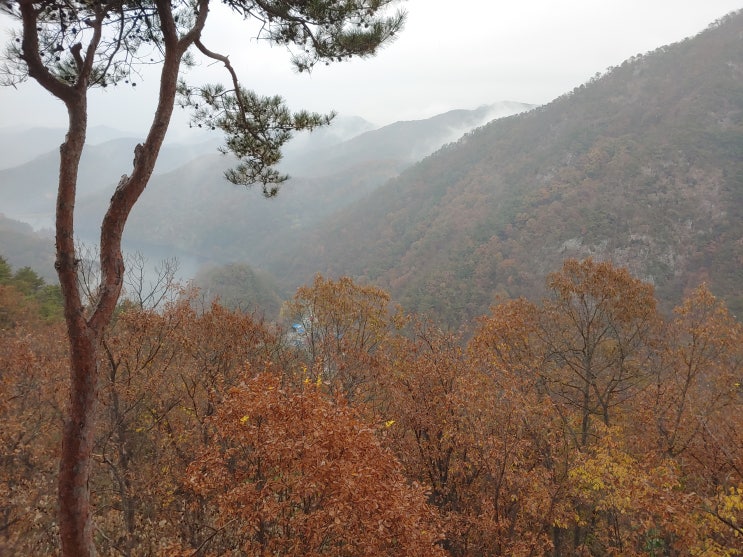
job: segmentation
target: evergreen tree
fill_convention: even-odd
[[[13,285],[26,295],[33,295],[41,290],[45,283],[44,279],[28,266],[19,269],[13,274],[12,283]]]
[[[4,257],[0,255],[0,284],[6,284],[9,280],[12,275],[12,268]]]
[[[279,97],[260,97],[241,86],[227,56],[210,50],[201,39],[213,2],[209,0],[145,1],[19,0],[0,3],[0,9],[21,25],[9,43],[3,67],[5,84],[13,84],[31,78],[66,105],[69,125],[61,148],[56,220],[56,260],[71,351],[70,405],[64,428],[59,476],[59,522],[62,555],[83,557],[95,554],[88,488],[95,427],[94,419],[98,386],[97,349],[113,314],[123,285],[124,261],[121,252],[121,240],[127,217],[150,179],[177,100],[194,109],[194,122],[226,132],[226,149],[239,157],[239,163],[226,177],[239,184],[262,183],[265,195],[276,195],[278,184],[287,178],[273,168],[280,158],[280,149],[294,131],[309,129],[328,123],[331,117],[303,112],[291,114]],[[73,213],[79,165],[88,126],[88,90],[130,83],[140,64],[160,63],[160,89],[148,136],[134,148],[133,168],[120,179],[101,224],[99,300],[86,310],[78,284],[78,258],[75,254]],[[299,71],[308,71],[317,63],[371,55],[403,27],[404,13],[388,14],[386,9],[397,0],[316,0],[305,2],[290,0],[222,0],[237,16],[260,22],[260,38],[295,49],[294,64]],[[193,86],[178,78],[195,53],[223,63],[228,73],[228,85]]]

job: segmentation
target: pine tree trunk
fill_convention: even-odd
[[[83,91],[66,102],[69,118],[68,132],[60,150],[60,169],[56,213],[56,266],[64,301],[64,310],[70,346],[70,396],[68,410],[64,426],[58,480],[59,521],[62,556],[90,557],[96,554],[92,533],[89,484],[92,451],[94,440],[98,384],[97,349],[100,335],[87,324],[78,285],[77,268],[74,240],[74,210],[79,164],[85,142],[87,125],[87,92]]]
[[[179,45],[172,24],[172,15],[164,2],[160,13],[168,13],[173,31],[166,40],[166,51],[161,74],[159,100],[147,139],[135,148],[132,174],[122,176],[101,224],[100,251],[101,281],[97,291],[98,298],[86,314],[78,287],[77,266],[74,241],[74,209],[78,169],[85,141],[87,125],[87,107],[86,90],[81,87],[79,95],[71,94],[65,100],[69,116],[69,127],[65,142],[60,149],[60,170],[56,220],[57,269],[63,296],[70,349],[70,399],[67,420],[64,427],[58,484],[61,548],[63,557],[93,557],[96,553],[92,532],[89,481],[95,430],[98,388],[97,354],[104,330],[110,322],[123,285],[124,264],[121,252],[121,239],[129,213],[149,181],[169,124],[174,104],[180,60],[187,45]]]
[[[77,335],[70,335],[71,350],[71,393],[67,419],[64,426],[58,485],[60,532],[63,555],[74,555],[80,557],[88,557],[96,554],[92,533],[92,523],[90,505],[89,479],[91,466],[91,457],[94,440],[98,387],[98,375],[96,351],[97,338],[89,330]]]

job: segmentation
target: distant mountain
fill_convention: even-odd
[[[59,149],[54,149],[20,165],[0,170],[0,197],[3,211],[8,215],[38,227],[52,226],[55,205],[59,159]],[[109,197],[122,174],[131,171],[134,147],[138,140],[130,137],[120,137],[97,144],[87,144],[82,154],[78,184],[78,195],[83,196],[101,192]],[[167,172],[182,165],[205,152],[216,152],[217,142],[213,139],[193,144],[168,144],[163,147],[155,169],[156,173]],[[46,130],[42,135],[46,137],[54,137],[53,132],[47,135]]]
[[[11,219],[0,213],[0,254],[13,268],[17,269],[28,266],[34,270],[49,283],[57,283],[57,276],[54,268],[55,248],[53,233],[49,230],[37,232],[28,224]]]
[[[16,167],[33,160],[51,151],[56,154],[60,145],[64,140],[66,130],[62,128],[47,128],[39,127],[27,129],[15,127],[0,128],[0,169]],[[124,137],[128,137],[132,134],[106,126],[93,126],[88,131],[87,138],[88,144],[95,145]]]
[[[281,169],[298,177],[294,184],[285,186],[288,192],[295,186],[301,188],[305,178],[331,176],[329,180],[322,179],[324,193],[316,199],[321,203],[320,214],[324,215],[353,201],[366,192],[371,183],[375,187],[416,160],[413,150],[419,153],[450,140],[454,129],[467,130],[480,123],[487,113],[522,110],[529,106],[518,103],[502,103],[496,106],[470,111],[456,111],[424,121],[394,124],[375,132],[372,124],[358,117],[336,116],[331,125],[308,133],[300,133],[285,146]],[[64,137],[64,130],[49,128],[22,130],[0,129],[0,149],[6,162],[11,161],[18,163],[0,170],[0,198],[4,214],[39,227],[50,227],[53,221],[58,165],[58,148]],[[85,208],[79,215],[82,220],[80,230],[92,239],[111,193],[122,174],[131,171],[133,151],[138,139],[108,127],[95,127],[90,130],[81,162],[78,186],[79,205]],[[182,170],[161,181],[175,180],[176,190],[165,193],[166,203],[174,196],[187,197],[207,221],[205,235],[209,235],[209,219],[218,224],[224,217],[203,204],[201,199],[189,194],[188,184],[192,183],[193,162],[198,160],[200,182],[192,185],[198,189],[207,184],[214,184],[215,188],[208,197],[219,194],[226,187],[222,176],[231,160],[215,154],[221,138],[216,134],[206,134],[201,130],[192,130],[193,134],[180,134],[178,142],[166,142],[158,159],[154,175],[163,175]],[[296,226],[297,221],[316,220],[313,210],[298,209],[298,214],[287,218]],[[359,170],[372,161],[384,161],[366,177],[359,175]],[[159,218],[173,218],[181,222],[188,220],[185,216],[169,212]],[[238,206],[252,205],[253,199],[236,200]],[[155,236],[154,243],[165,246],[169,240]],[[409,152],[399,152],[392,146],[404,144]],[[328,188],[339,188],[338,195],[335,200]],[[141,230],[150,243],[152,230]],[[339,176],[345,172],[351,174],[352,181]],[[158,212],[155,206],[149,213]],[[304,204],[308,196],[301,196]],[[214,199],[219,206],[222,200]]]
[[[336,141],[344,134],[330,131],[319,136],[317,144],[305,142],[311,156],[296,147],[289,149],[281,168],[292,173],[292,178],[284,184],[277,198],[265,201],[257,189],[247,190],[226,183],[222,172],[235,162],[227,156],[207,155],[193,160],[179,168],[153,177],[145,193],[132,212],[124,237],[127,249],[172,254],[202,262],[223,263],[242,260],[259,269],[278,250],[300,242],[306,231],[331,214],[360,199],[415,162],[414,155],[450,140],[453,129],[468,129],[494,112],[490,107],[472,111],[456,111],[424,121],[396,124],[365,133],[346,141]],[[93,238],[97,233],[101,215],[110,196],[110,190],[82,195],[77,207],[79,233],[85,238]],[[346,130],[367,126],[363,120],[340,119]],[[522,110],[530,105],[512,103],[507,106],[499,105],[496,110]],[[404,151],[389,148],[390,144],[407,146]],[[369,148],[358,149],[359,143]]]
[[[430,311],[453,325],[485,312],[496,297],[540,294],[545,274],[556,269],[566,257],[610,259],[654,284],[667,305],[678,301],[683,290],[704,280],[739,316],[743,315],[743,12],[730,15],[696,37],[628,61],[544,107],[489,123],[417,164],[349,208],[332,216],[290,250],[277,249],[266,266],[274,275],[296,284],[309,280],[313,273],[348,274],[380,285],[411,310]]]
[[[359,116],[352,116],[336,115],[330,125],[321,127],[309,132],[301,132],[295,135],[284,147],[282,151],[284,158],[283,164],[286,171],[293,172],[294,168],[301,167],[301,163],[297,165],[291,164],[287,168],[286,161],[298,161],[304,158],[306,153],[323,151],[366,132],[376,129],[378,127]]]
[[[298,173],[304,177],[323,175],[338,169],[373,160],[396,160],[406,163],[415,162],[429,155],[447,143],[455,141],[467,132],[494,119],[519,113],[534,108],[534,105],[506,101],[469,110],[453,110],[427,119],[396,122],[378,129],[370,130],[342,143],[331,145],[332,149],[327,149],[328,145],[312,144],[302,153],[292,157],[287,167],[288,171]]]

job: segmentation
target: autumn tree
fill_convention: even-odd
[[[570,454],[568,471],[577,519],[573,522],[572,541],[574,550],[587,550],[594,554],[625,550],[634,536],[644,531],[639,522],[631,523],[642,509],[641,501],[660,501],[639,490],[642,485],[652,485],[651,481],[634,485],[630,480],[648,475],[641,465],[649,465],[653,459],[635,460],[625,447],[612,448],[607,433],[632,421],[633,402],[648,385],[653,362],[652,356],[658,323],[653,287],[632,276],[626,269],[614,267],[610,262],[588,261],[567,260],[560,272],[549,275],[547,283],[552,295],[543,305],[544,311],[537,335],[543,346],[544,360],[541,373],[549,394],[563,410],[566,425],[580,451]],[[596,467],[588,485],[577,482],[586,458]],[[622,508],[612,488],[619,482],[620,493],[634,501],[631,508]],[[597,498],[596,485],[607,487]]]
[[[389,294],[377,287],[357,284],[349,277],[342,277],[336,280],[317,275],[311,286],[303,286],[298,289],[293,299],[286,303],[282,311],[300,330],[296,335],[307,355],[308,365],[306,372],[311,381],[319,380],[328,382],[332,390],[337,390],[350,399],[358,398],[364,385],[370,381],[375,364],[374,355],[376,350],[387,338],[394,326],[394,316],[391,312]]]
[[[162,471],[169,460],[159,432],[184,401],[183,389],[176,379],[180,368],[185,367],[184,358],[178,356],[183,347],[180,330],[185,326],[191,313],[186,302],[167,306],[160,312],[134,307],[121,310],[102,340],[98,425],[91,482],[96,501],[95,507],[96,527],[99,533],[99,551],[108,552],[114,549],[123,556],[148,551],[149,538],[153,537],[152,505],[162,504],[158,495],[171,483],[166,474],[154,474],[157,466]]]
[[[101,551],[126,555],[155,554],[162,541],[191,540],[203,527],[203,512],[182,494],[181,483],[186,468],[192,460],[210,441],[212,431],[209,420],[230,389],[251,375],[250,369],[273,359],[279,345],[275,336],[263,324],[249,315],[212,304],[202,308],[195,303],[195,294],[166,304],[157,311],[128,303],[118,314],[104,338],[100,366],[102,372],[99,411],[99,432],[96,439],[91,485],[96,498],[95,515]]]
[[[34,313],[33,303],[11,281],[0,282],[0,330],[9,330],[15,328],[19,321],[25,321],[31,317]]]
[[[386,424],[383,434],[384,443],[395,452],[409,479],[428,486],[430,503],[440,512],[445,539],[440,542],[453,556],[497,555],[524,555],[549,547],[548,532],[541,528],[545,516],[553,515],[552,484],[532,435],[540,435],[548,422],[540,419],[541,413],[527,398],[509,397],[518,389],[515,385],[488,375],[470,351],[464,349],[462,337],[424,321],[413,320],[411,327],[387,340],[377,381],[380,393],[373,400],[373,413]]]
[[[561,541],[574,554],[602,555],[621,554],[667,555],[693,546],[697,529],[693,513],[689,507],[690,493],[684,492],[676,463],[653,451],[639,452],[637,447],[643,445],[621,427],[606,427],[601,423],[596,425],[596,435],[591,445],[571,453],[566,482],[566,498],[573,512],[567,515],[570,519],[565,525],[572,523],[572,536]]]
[[[678,464],[682,480],[691,495],[687,505],[689,515],[698,517],[696,523],[700,530],[695,541],[696,547],[715,555],[726,555],[741,543],[743,510],[740,491],[743,486],[743,370],[743,326],[729,312],[722,301],[716,298],[704,284],[690,293],[674,311],[673,319],[667,324],[663,347],[663,366],[658,366],[655,386],[646,396],[647,407],[653,411],[657,449]]]
[[[0,436],[0,555],[39,555],[54,554],[58,543],[58,532],[55,527],[56,500],[54,493],[64,403],[66,395],[65,365],[68,355],[61,321],[45,322],[37,304],[11,285],[0,284],[0,413],[3,423]]]
[[[659,323],[652,286],[632,277],[626,269],[617,268],[608,262],[566,260],[561,271],[550,274],[546,281],[551,295],[538,304],[523,299],[508,301],[493,307],[489,316],[481,320],[475,344],[490,354],[490,362],[494,369],[527,377],[533,389],[549,395],[560,410],[576,446],[585,446],[590,440],[593,421],[598,419],[605,427],[613,425],[614,419],[624,415],[619,409],[650,383],[654,344]]]
[[[204,510],[181,488],[185,470],[195,456],[212,440],[209,419],[231,388],[250,377],[252,368],[262,368],[268,360],[284,368],[282,345],[270,329],[252,316],[216,305],[198,306],[195,295],[183,295],[178,300],[163,304],[155,310],[127,301],[120,305],[104,337],[98,361],[101,374],[96,435],[90,481],[98,552],[107,555],[153,555],[166,543],[188,543],[208,527]],[[33,303],[15,288],[0,285],[0,314],[12,315],[13,327],[0,328],[0,409],[5,427],[0,437],[6,450],[0,460],[0,554],[55,554],[58,541],[54,490],[66,388],[64,371],[68,347],[61,322],[45,323]]]
[[[274,374],[262,373],[231,390],[227,399],[210,420],[214,427],[214,439],[187,470],[186,482],[191,492],[210,501],[211,524],[197,547],[170,547],[188,556],[195,550],[204,555],[219,555],[236,551],[245,554],[304,556],[425,556],[444,555],[435,543],[438,539],[435,514],[425,503],[422,489],[406,482],[392,454],[381,447],[373,429],[356,418],[352,409],[342,402],[329,399],[316,384],[287,386]]]
[[[592,433],[592,421],[598,419],[606,426],[613,425],[613,412],[647,384],[650,345],[657,322],[656,303],[652,286],[635,278],[625,269],[614,267],[610,262],[598,262],[588,259],[583,261],[567,260],[560,272],[549,275],[547,283],[552,295],[544,303],[536,334],[543,358],[539,372],[550,395],[567,409],[577,412],[576,441],[579,445],[586,445]]]
[[[512,300],[492,307],[491,314],[482,320],[472,343],[481,368],[501,386],[501,405],[506,406],[519,399],[531,409],[523,419],[524,424],[541,420],[543,424],[530,439],[552,485],[553,501],[552,524],[541,524],[540,529],[550,533],[553,550],[600,554],[640,547],[643,535],[654,528],[663,529],[671,522],[656,517],[665,493],[662,487],[674,484],[673,467],[659,458],[638,459],[640,444],[629,442],[624,434],[611,438],[621,426],[633,427],[637,402],[652,383],[659,323],[652,287],[608,262],[566,260],[561,271],[548,275],[547,284],[551,295],[538,304],[523,300]],[[619,497],[629,497],[637,506],[626,506]]]
[[[547,392],[544,380],[539,371],[544,360],[541,346],[537,339],[542,309],[539,305],[522,298],[502,302],[492,308],[489,315],[480,319],[478,327],[467,348],[471,364],[477,371],[477,379],[470,388],[469,401],[485,395],[492,402],[471,419],[483,431],[491,430],[490,438],[499,451],[492,451],[489,464],[492,469],[494,506],[500,529],[494,538],[506,554],[516,551],[529,554],[539,546],[543,554],[551,550],[555,556],[567,551],[562,539],[562,531],[575,513],[570,502],[568,472],[574,447],[572,436],[566,429],[563,414]],[[527,545],[517,545],[518,539],[530,541]]]
[[[211,0],[142,2],[118,0],[107,2],[56,0],[19,0],[1,3],[0,9],[21,25],[10,43],[3,68],[5,83],[12,84],[31,78],[65,105],[68,115],[68,131],[61,147],[55,228],[57,269],[64,300],[64,312],[70,344],[70,403],[63,438],[59,477],[60,535],[63,555],[87,556],[95,554],[90,515],[88,479],[94,434],[98,380],[97,355],[99,344],[114,311],[122,286],[124,267],[120,240],[128,215],[149,181],[167,130],[178,93],[182,104],[194,107],[195,122],[226,132],[226,148],[241,159],[226,178],[243,185],[261,181],[265,195],[274,195],[284,177],[272,167],[280,159],[280,148],[295,130],[310,129],[329,122],[329,117],[303,112],[291,114],[279,97],[260,97],[241,86],[227,56],[210,50],[201,37],[209,16]],[[157,105],[146,138],[134,148],[133,168],[120,179],[101,224],[99,298],[94,306],[85,310],[77,282],[74,215],[78,169],[88,126],[88,91],[94,87],[108,87],[128,82],[139,64],[157,60],[161,69]],[[328,0],[311,2],[224,0],[235,15],[261,23],[259,35],[273,43],[297,48],[292,62],[299,71],[309,71],[315,63],[371,55],[403,26],[403,13],[385,16],[385,10],[394,0]],[[229,85],[191,86],[178,80],[182,68],[194,52],[226,65]]]
[[[741,382],[743,375],[743,327],[729,313],[724,305],[703,285],[694,290],[674,312],[674,317],[668,325],[665,347],[666,365],[658,368],[656,390],[656,412],[661,448],[671,456],[694,454],[690,461],[710,464],[705,455],[711,447],[705,442],[700,446],[701,439],[712,433],[715,422],[725,422],[740,404]],[[728,463],[713,483],[718,482],[736,468],[739,476],[743,473],[743,461]]]

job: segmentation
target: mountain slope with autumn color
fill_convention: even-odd
[[[740,315],[743,307],[743,44],[743,13],[731,14],[693,38],[629,60],[541,108],[492,122],[427,158],[344,212],[335,215],[293,251],[277,251],[269,269],[276,275],[302,282],[314,273],[347,274],[380,285],[411,310],[430,311],[454,324],[485,312],[496,296],[538,295],[542,277],[567,257],[609,259],[655,285],[666,307],[678,302],[684,290],[704,280]]]

